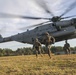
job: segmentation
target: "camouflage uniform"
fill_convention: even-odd
[[[39,52],[42,57],[41,52],[41,44],[38,40],[37,37],[34,42],[33,47],[35,49],[36,53],[36,57],[38,57],[38,54]]]
[[[65,43],[63,48],[65,52],[65,54],[70,54],[70,45],[71,44],[67,43],[67,40],[66,43]]]
[[[51,54],[50,56],[51,51],[50,48],[51,48],[51,44],[55,42],[55,41],[54,37],[50,36],[48,32],[47,33],[46,31],[45,36],[43,40],[46,47],[47,52],[50,58],[51,58]]]

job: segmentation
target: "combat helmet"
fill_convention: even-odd
[[[49,33],[47,32],[45,32],[45,35],[49,35]]]
[[[38,38],[35,38],[35,41],[38,41]]]

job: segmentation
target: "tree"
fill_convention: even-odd
[[[3,50],[5,50],[5,56],[8,56],[13,55],[13,51],[10,49],[7,48]]]

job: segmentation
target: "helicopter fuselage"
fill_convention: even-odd
[[[51,35],[56,39],[56,42],[68,39],[76,38],[76,19],[72,19],[70,20],[66,20],[52,23],[50,22],[42,24],[42,26],[39,26],[31,30],[27,30],[26,32],[20,33],[17,34],[9,37],[2,38],[1,37],[0,42],[15,41],[18,41],[19,42],[33,44],[34,39],[37,38],[38,38],[41,43],[44,44],[42,41],[43,37],[44,37],[44,33],[47,32]]]

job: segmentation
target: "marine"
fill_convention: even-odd
[[[51,43],[52,45],[55,41],[55,39],[52,35],[51,37],[48,32],[46,32],[44,37],[43,40],[43,41],[45,45],[46,50],[50,58],[51,58],[51,49],[50,51],[51,47]]]
[[[42,57],[41,50],[41,44],[37,38],[34,40],[33,49],[35,49],[36,53],[36,59],[38,56],[38,52]]]
[[[66,41],[68,40],[66,40],[63,48],[65,52],[65,54],[70,54],[71,49],[70,48],[70,44]]]

